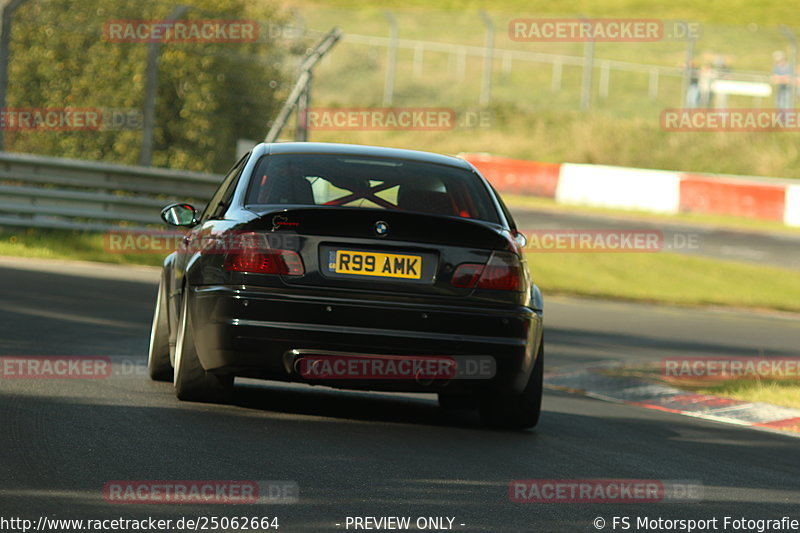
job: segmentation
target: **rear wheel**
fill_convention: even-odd
[[[526,388],[521,393],[511,394],[502,393],[482,398],[480,408],[481,423],[489,427],[508,429],[524,429],[534,427],[538,422],[540,416],[543,385],[543,362],[544,356],[542,339],[537,359]]]
[[[223,402],[228,400],[233,386],[233,376],[220,376],[206,372],[201,365],[197,353],[191,319],[188,308],[189,293],[187,288],[183,297],[179,322],[175,355],[174,387],[177,398],[181,400],[205,402]]]
[[[167,315],[167,301],[165,290],[164,278],[162,277],[159,286],[151,330],[148,358],[148,372],[152,380],[159,381],[171,381],[173,378],[173,368],[170,360],[169,333]]]

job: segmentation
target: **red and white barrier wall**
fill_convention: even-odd
[[[561,164],[520,160],[498,157],[487,154],[461,154],[460,156],[474,165],[488,179],[497,190],[505,193],[547,197],[554,197],[559,180]]]
[[[784,223],[790,226],[800,226],[800,185],[789,185],[786,192],[785,206]]]
[[[679,212],[680,202],[680,174],[675,172],[581,164],[562,164],[555,198],[558,203],[654,212],[672,214]]]
[[[473,164],[500,192],[553,198],[557,203],[673,214],[684,212],[719,214],[767,220],[783,221],[787,225],[800,227],[800,183],[785,179],[736,176],[702,175],[679,172],[584,164],[560,164],[518,160],[482,154],[461,154],[461,157]]]

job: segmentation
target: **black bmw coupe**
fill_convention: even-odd
[[[473,166],[461,159],[417,151],[353,145],[317,143],[260,144],[234,164],[202,213],[189,204],[172,204],[161,212],[166,224],[189,228],[178,249],[166,258],[157,297],[147,365],[152,379],[172,382],[180,400],[223,401],[231,395],[235,376],[317,384],[350,389],[436,393],[444,408],[478,408],[484,425],[508,428],[529,428],[539,421],[543,370],[542,298],[527,269],[524,254],[525,240],[498,194]]]

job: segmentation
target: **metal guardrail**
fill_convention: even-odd
[[[140,229],[152,224],[162,224],[159,215],[161,208],[171,202],[190,201],[200,206],[208,201],[222,179],[220,175],[93,162],[4,152],[0,152],[0,226],[28,227],[102,231],[115,228]]]

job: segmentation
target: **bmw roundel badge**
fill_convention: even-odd
[[[379,221],[375,223],[374,228],[375,231],[378,236],[384,236],[388,234],[389,227],[387,222],[383,221]]]

